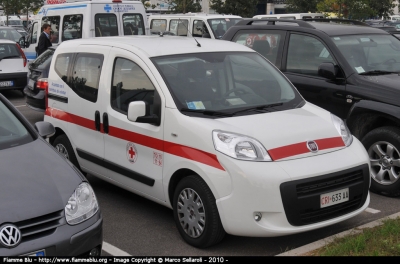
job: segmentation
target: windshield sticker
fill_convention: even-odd
[[[242,105],[247,103],[245,102],[240,98],[229,98],[231,99],[226,99],[227,102],[231,104],[229,105]]]
[[[195,101],[191,102],[187,102],[187,105],[189,109],[196,109],[194,110],[201,109],[205,109],[205,107],[202,101]]]
[[[364,67],[359,66],[361,67],[355,67],[356,71],[359,73],[363,73],[366,71],[362,68]]]
[[[360,41],[363,42],[369,42],[372,40],[369,38],[360,38]]]
[[[5,51],[5,47],[0,47],[0,51]]]
[[[341,40],[341,38],[339,37],[334,37],[334,40]]]
[[[227,18],[224,20],[228,22],[231,20]]]

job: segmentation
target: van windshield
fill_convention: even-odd
[[[374,35],[354,35],[338,36],[332,37],[333,42],[334,42],[354,71],[359,74],[366,74],[370,73],[377,74],[382,73],[382,74],[394,72],[396,73],[400,72],[400,43],[398,39],[391,35],[387,34],[378,34]]]
[[[229,28],[233,26],[240,21],[244,19],[240,18],[220,18],[218,19],[208,19],[209,26],[210,26],[213,32],[216,39],[220,39],[225,33]]]
[[[178,108],[183,114],[205,117],[204,113],[212,112],[219,113],[218,117],[225,115],[245,115],[292,109],[303,105],[304,101],[297,91],[278,70],[259,54],[251,52],[212,52],[156,57],[152,60],[161,73],[168,86]]]

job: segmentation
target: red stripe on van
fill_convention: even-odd
[[[293,156],[308,153],[311,151],[307,148],[307,143],[305,142],[301,142],[303,143],[298,143],[277,148],[268,150],[268,152],[273,160],[277,160],[290,157]],[[336,137],[332,138],[327,138],[323,139],[315,140],[318,146],[318,150],[323,150],[327,149],[340,147],[344,147],[345,145],[341,137]]]
[[[171,142],[169,142],[158,139],[115,127],[109,125],[109,135],[118,138],[135,143],[154,149],[168,153],[177,156],[198,162],[214,167],[221,170],[226,171],[219,162],[216,155],[197,149]],[[95,130],[95,125],[94,120],[91,120],[59,110],[51,108],[46,108],[45,115],[90,129]],[[101,124],[101,132],[103,132],[103,124]]]

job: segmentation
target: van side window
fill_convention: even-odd
[[[54,68],[59,77],[66,83],[67,83],[68,74],[68,70],[70,63],[70,62],[72,59],[73,54],[67,53],[65,54],[60,54],[57,56]]]
[[[65,41],[65,40],[78,39],[82,38],[82,28],[83,16],[81,15],[65,15],[63,21],[63,25],[62,40]]]
[[[163,19],[153,19],[152,21],[151,19],[150,30],[157,32],[165,32],[167,27],[167,20]]]
[[[93,102],[97,101],[99,82],[102,65],[104,59],[104,55],[98,54],[80,53],[76,56],[73,68],[71,78],[69,78],[68,83],[69,87],[79,96],[89,101]]]
[[[118,36],[118,29],[117,18],[115,14],[96,14],[95,17],[95,37],[114,36]]]
[[[51,43],[58,43],[59,41],[59,36],[60,20],[60,16],[48,16],[42,18],[42,25],[46,23],[51,25],[51,34],[50,39]]]
[[[194,20],[193,24],[193,28],[192,33],[193,31],[193,37],[202,37],[204,33],[205,34],[209,34],[209,32],[205,23],[201,20]]]
[[[143,20],[143,18],[141,14],[124,14],[122,18],[123,19],[124,35],[145,35],[145,30]]]
[[[173,33],[177,36],[187,36],[189,25],[189,24],[188,20],[184,20],[180,19],[181,20],[176,19],[172,19],[170,20],[169,31]]]
[[[37,22],[33,24],[31,35],[31,39],[30,43],[35,43],[37,42],[38,30],[38,24]]]
[[[129,103],[135,101],[145,101],[150,107],[150,113],[154,114],[154,106],[155,88],[146,73],[135,63],[129,60],[121,58],[116,58],[114,65],[111,92],[111,105],[113,109],[124,114],[127,114]]]

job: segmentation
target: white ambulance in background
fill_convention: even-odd
[[[53,45],[58,45],[63,41],[82,38],[131,35],[149,35],[149,31],[145,9],[141,1],[103,0],[82,1],[66,0],[47,0],[46,4],[40,9],[37,18],[29,29],[27,41],[31,45],[23,50],[26,56],[31,63],[36,57],[36,50],[41,32],[42,25],[46,23],[51,25],[52,31],[51,41]]]

